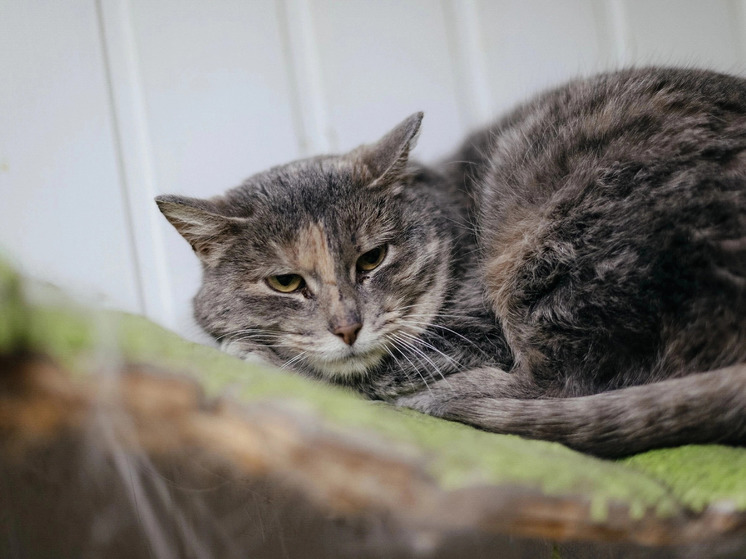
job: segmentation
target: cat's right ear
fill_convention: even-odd
[[[244,221],[242,218],[235,218],[219,215],[209,201],[177,195],[162,195],[155,198],[156,204],[165,217],[174,227],[189,243],[200,260],[207,265],[215,263],[226,246],[229,239]]]
[[[370,185],[372,187],[387,187],[399,183],[406,170],[410,152],[415,146],[424,114],[422,111],[411,115],[403,121],[376,143],[372,145],[362,147],[362,162],[374,179]]]

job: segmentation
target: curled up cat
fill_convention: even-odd
[[[621,456],[656,447],[705,442],[746,443],[746,295],[746,80],[706,71],[650,68],[609,73],[575,81],[528,101],[490,127],[471,135],[452,157],[430,168],[409,160],[424,115],[414,113],[377,142],[341,155],[319,156],[279,166],[254,176],[223,195],[206,200],[169,195],[156,198],[160,210],[191,246],[203,265],[203,283],[193,302],[197,322],[229,352],[241,357],[252,355],[312,377],[352,388],[368,396],[496,432],[557,441],[597,456]]]

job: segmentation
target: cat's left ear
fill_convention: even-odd
[[[369,186],[373,188],[388,187],[400,182],[407,167],[410,152],[415,146],[424,114],[423,112],[418,112],[411,115],[398,125],[375,144],[362,147],[362,161],[374,179]]]
[[[199,259],[207,266],[211,266],[217,262],[229,243],[245,223],[245,218],[227,217],[220,214],[212,201],[175,195],[162,195],[155,198],[158,207],[167,219],[192,247]]]

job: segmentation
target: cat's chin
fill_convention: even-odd
[[[335,359],[331,359],[308,354],[307,358],[303,361],[303,366],[311,368],[322,377],[330,381],[355,378],[364,376],[369,370],[379,363],[386,354],[384,349],[374,349],[363,353],[349,355]],[[283,367],[287,361],[270,354],[263,355],[256,350],[249,350],[241,345],[234,342],[224,342],[220,345],[222,350],[239,358],[244,361],[267,366]]]
[[[310,366],[319,374],[323,377],[329,380],[342,379],[347,379],[364,376],[367,372],[381,361],[385,354],[383,350],[379,351],[372,351],[362,354],[352,355],[344,358],[331,360],[320,358],[309,358],[306,363]]]

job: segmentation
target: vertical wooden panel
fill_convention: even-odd
[[[530,0],[522,2],[503,0],[480,0],[478,3],[482,35],[487,54],[488,71],[495,109],[502,112],[544,88],[581,74],[588,74],[617,63],[614,56],[607,50],[607,38],[600,36],[592,0],[567,0],[560,2],[552,0]]]
[[[426,113],[416,155],[426,159],[443,154],[455,148],[464,130],[464,123],[459,113],[451,54],[448,45],[442,4],[428,0],[367,2],[359,0],[340,2],[332,0],[312,0],[313,14],[330,125],[337,148],[346,150],[359,144],[373,141],[411,113],[423,109]]]
[[[738,43],[736,35],[738,31],[731,3],[727,0],[711,0],[704,2],[697,0],[625,0],[625,9],[628,21],[632,58],[638,65],[653,64],[699,66],[726,71],[738,70]]]
[[[742,74],[746,73],[746,0],[729,0],[728,5],[729,11],[731,15],[736,51],[736,57],[738,65],[736,69],[734,69],[734,73]]]
[[[598,27],[602,36],[606,37],[614,53],[615,58],[617,62],[617,67],[628,67],[634,65],[634,58],[631,47],[630,38],[631,37],[625,0],[606,0],[606,2],[594,4],[597,14]]]
[[[129,214],[129,223],[135,248],[135,256],[142,289],[144,312],[151,318],[173,328],[177,327],[173,312],[170,276],[167,268],[161,216],[153,202],[156,193],[148,126],[144,108],[137,57],[132,32],[128,0],[98,0],[98,7],[112,107],[112,120],[114,124],[115,142],[119,156],[121,175],[126,195],[126,208]]]
[[[94,1],[58,2],[54,1],[20,2],[5,0],[0,5],[0,108],[0,245],[18,260],[27,272],[74,288],[107,304],[135,311],[142,310],[119,178],[111,125],[105,74]]]
[[[281,16],[280,22],[287,50],[287,65],[291,80],[298,124],[298,131],[302,155],[306,156],[331,152],[333,142],[330,129],[320,69],[318,47],[313,27],[311,9],[308,0],[277,0]]]
[[[483,126],[495,112],[487,74],[486,53],[481,32],[476,0],[444,0],[444,7],[446,18],[446,26],[454,61],[455,78],[459,104],[463,115],[463,119],[471,129]]]
[[[152,154],[156,190],[163,193],[179,193],[203,197],[215,195],[239,183],[249,175],[275,164],[297,158],[300,153],[289,89],[287,60],[279,27],[277,5],[271,0],[240,1],[236,0],[164,0],[158,2],[131,0],[132,25]],[[199,285],[199,265],[187,243],[161,218],[176,314],[175,319],[181,331],[192,334],[198,331],[191,323],[191,299]]]

